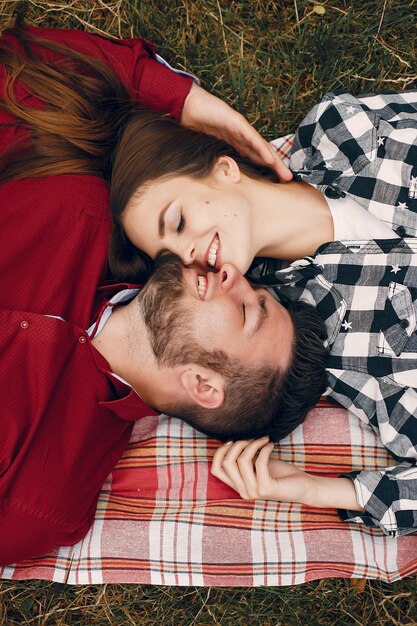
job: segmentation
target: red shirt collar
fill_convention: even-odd
[[[120,381],[116,381],[123,385],[128,392],[127,395],[116,400],[99,402],[99,404],[116,414],[120,418],[129,421],[136,421],[142,417],[151,416],[156,416],[160,414],[148,406],[138,394],[132,388],[125,385]]]
[[[132,387],[118,378],[112,373],[110,365],[103,355],[91,344],[91,348],[98,367],[108,378],[116,390],[119,398],[109,401],[102,401],[98,403],[112,412],[122,419],[130,421],[136,421],[141,418],[148,416],[156,416],[160,414],[148,405],[145,402]],[[118,285],[117,291],[124,287],[131,287],[124,285]],[[106,309],[106,305],[102,305],[102,310]]]

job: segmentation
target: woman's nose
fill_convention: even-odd
[[[191,265],[195,262],[196,258],[196,252],[195,245],[192,243],[185,245],[183,249],[180,254],[184,264],[187,265]]]

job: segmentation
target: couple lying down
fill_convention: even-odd
[[[146,272],[153,260],[167,250],[178,255],[187,267],[182,274],[197,303],[187,302],[188,315],[193,310],[194,332],[202,346],[223,350],[225,357],[238,357],[237,367],[220,389],[204,377],[204,399],[190,396],[198,402],[221,407],[219,412],[193,416],[172,406],[170,414],[179,415],[204,432],[222,439],[245,439],[218,449],[212,472],[246,498],[262,498],[339,508],[344,519],[377,526],[393,536],[416,531],[416,458],[417,428],[416,244],[417,134],[416,128],[417,92],[356,98],[348,94],[329,94],[307,116],[297,131],[290,164],[295,180],[280,185],[219,141],[182,128],[169,119],[138,114],[127,124],[116,152],[111,189],[114,224],[110,258],[115,273],[126,276],[130,265],[136,273]],[[323,392],[378,429],[383,443],[399,463],[383,472],[357,472],[337,479],[312,476],[269,457],[274,443],[298,425]],[[256,289],[252,291],[240,272],[248,271]],[[232,422],[228,408],[228,394],[234,408]],[[293,263],[282,269],[279,258]],[[229,303],[234,294],[234,320]],[[252,371],[260,377],[250,380]],[[237,379],[239,392],[233,395]]]
[[[25,30],[3,36],[2,191],[4,199],[1,314],[3,319],[1,380],[5,393],[5,437],[0,505],[1,564],[43,553],[51,546],[73,544],[85,534],[93,519],[99,488],[128,442],[132,421],[155,411],[177,415],[208,434],[224,440],[235,439],[217,451],[212,472],[247,498],[262,497],[339,508],[344,519],[379,527],[392,536],[416,531],[416,451],[415,308],[417,275],[414,248],[417,175],[415,164],[417,96],[415,92],[356,98],[348,94],[330,94],[307,116],[297,133],[291,164],[295,179],[285,184],[220,140],[189,129],[194,126],[224,137],[223,123],[233,126],[238,118],[228,111],[217,128],[201,114],[208,100],[185,78],[160,67],[142,41],[114,42],[77,32]],[[313,476],[270,458],[271,446],[262,434],[276,442],[296,427],[323,391],[373,425],[398,464],[382,472],[360,472],[332,479]],[[80,125],[71,129],[63,86],[91,105],[100,96],[94,113],[102,122],[112,104],[112,122],[119,115],[108,144],[95,135],[103,129],[75,110],[70,120]],[[126,95],[153,107],[159,82],[145,79],[161,73],[173,86],[159,109],[181,119],[182,127],[169,117],[126,109]],[[143,290],[129,284],[102,284],[109,227],[107,183],[110,178],[113,219],[110,265],[116,279],[143,282],[156,260],[156,268]],[[247,146],[260,145],[239,118]],[[281,163],[274,166],[283,181],[291,178]],[[79,138],[84,123],[92,141]],[[255,290],[241,274],[249,270]],[[8,79],[20,64],[19,80]],[[70,76],[82,69],[76,87]],[[272,163],[262,146],[256,152]],[[223,109],[211,108],[220,120]],[[113,106],[118,96],[125,108]]]

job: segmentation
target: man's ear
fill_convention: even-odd
[[[238,165],[234,159],[228,156],[223,155],[223,156],[218,157],[214,169],[214,173],[217,178],[222,181],[226,180],[235,183],[239,182],[241,178],[241,174],[240,169]]]
[[[180,375],[180,381],[183,389],[188,397],[196,404],[204,408],[211,409],[216,409],[222,406],[224,401],[224,380],[222,376],[214,371],[192,364],[187,366],[185,370]]]

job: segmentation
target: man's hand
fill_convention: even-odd
[[[214,455],[211,473],[237,491],[243,499],[258,499],[275,500],[285,502],[296,502],[311,506],[320,507],[343,508],[353,510],[362,510],[357,501],[354,487],[352,481],[347,478],[330,478],[313,475],[303,471],[283,461],[269,459],[275,444],[269,442],[268,436],[260,439],[225,444],[219,448]]]
[[[193,83],[184,105],[181,120],[183,126],[218,137],[230,144],[241,154],[260,164],[268,166],[276,172],[282,182],[292,180],[292,174],[273,149],[257,132],[244,117],[224,102]]]

